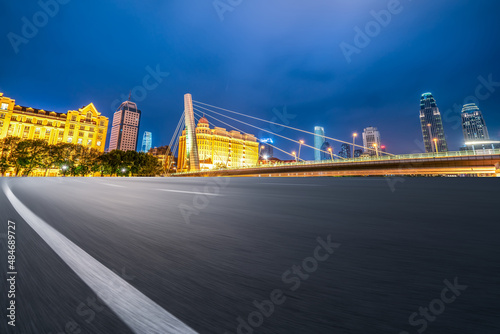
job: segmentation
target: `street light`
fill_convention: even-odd
[[[379,158],[378,146],[377,143],[373,143],[374,148],[375,146],[376,154],[377,158]]]
[[[297,162],[296,152],[294,151],[293,150],[292,155],[293,155],[296,162]]]
[[[354,154],[355,146],[355,140],[358,135],[357,133],[353,133],[353,138],[352,153],[352,158],[356,157],[355,156]]]
[[[331,146],[329,149],[328,147],[328,151],[330,152],[332,163],[334,160]]]
[[[301,148],[302,144],[304,144],[304,141],[303,140],[299,140],[299,147],[298,156],[298,160],[300,160],[300,156]]]
[[[63,176],[65,176],[66,172],[66,171],[68,168],[68,166],[66,165],[62,165],[62,167],[61,167],[63,171]]]
[[[431,125],[429,122],[427,125],[428,129],[431,142],[434,141],[432,134]],[[431,149],[433,152],[433,148],[431,143]]]
[[[438,146],[438,142],[437,144],[438,140],[439,139],[435,138],[433,140],[435,145],[436,151],[436,153],[439,153]]]

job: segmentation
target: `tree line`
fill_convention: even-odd
[[[101,176],[153,176],[161,174],[163,169],[157,158],[149,154],[140,152],[115,150],[105,153],[78,144],[66,143],[60,143],[51,146],[43,139],[23,140],[16,137],[8,137],[0,140],[0,170],[1,176],[5,176],[8,171],[14,176],[30,176],[36,171],[42,171],[44,176],[48,176],[49,170],[58,169],[61,176],[87,176],[97,174]]]

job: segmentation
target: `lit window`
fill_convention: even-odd
[[[7,103],[3,103],[2,102],[1,107],[0,109],[5,110],[7,110],[8,106],[8,104]]]
[[[101,141],[98,141],[97,144],[97,146],[101,146]]]
[[[82,138],[79,138],[77,142],[77,143],[81,145],[82,143]]]
[[[68,144],[69,143],[72,143],[72,138],[71,137],[67,139]]]

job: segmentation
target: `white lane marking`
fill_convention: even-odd
[[[209,193],[198,192],[188,191],[173,190],[167,189],[158,189],[156,190],[168,192],[181,193],[194,194],[198,195],[215,196],[223,196],[219,194]]]
[[[157,304],[91,256],[56,230],[35,214],[28,208],[14,195],[9,187],[4,182],[3,189],[14,208],[20,215],[56,253],[97,295],[103,301],[136,333],[149,333],[196,334],[196,332]]]
[[[109,186],[116,187],[125,188],[125,186],[116,185],[108,183],[101,183],[101,184]]]
[[[292,186],[312,186],[316,187],[325,186],[323,185],[306,184],[299,184],[283,183],[261,183],[259,184],[275,185]]]

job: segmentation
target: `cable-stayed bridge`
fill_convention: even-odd
[[[373,147],[367,147],[355,143],[354,139],[350,142],[326,136],[322,137],[336,143],[345,144],[352,148],[352,154],[356,148],[369,153],[357,158],[350,158],[342,157],[334,153],[330,147],[327,151],[308,144],[302,140],[288,137],[282,134],[271,131],[267,126],[272,125],[294,131],[301,135],[318,136],[318,134],[283,124],[267,120],[250,115],[193,100],[191,94],[185,94],[185,109],[181,116],[170,143],[174,156],[181,145],[184,151],[177,165],[183,167],[169,176],[255,176],[278,177],[335,176],[376,176],[399,175],[478,175],[485,176],[500,175],[500,150],[486,150],[424,153],[397,155],[382,151],[375,143]],[[225,157],[218,160],[227,162],[223,165],[210,168],[201,168],[198,150],[196,121],[203,119],[213,126],[223,126],[243,134],[253,136],[250,132],[244,131],[240,128],[257,130],[284,141],[292,142],[298,146],[298,150],[290,152],[270,143],[265,144],[291,158],[288,162],[278,162],[274,164],[247,163],[243,162],[232,166],[228,164],[231,152]],[[319,161],[307,161],[301,158],[301,149],[312,149],[332,158]],[[260,154],[260,145],[256,147],[246,147],[247,154],[253,153]],[[205,119],[206,114],[210,120]],[[183,135],[183,141],[179,140]]]

